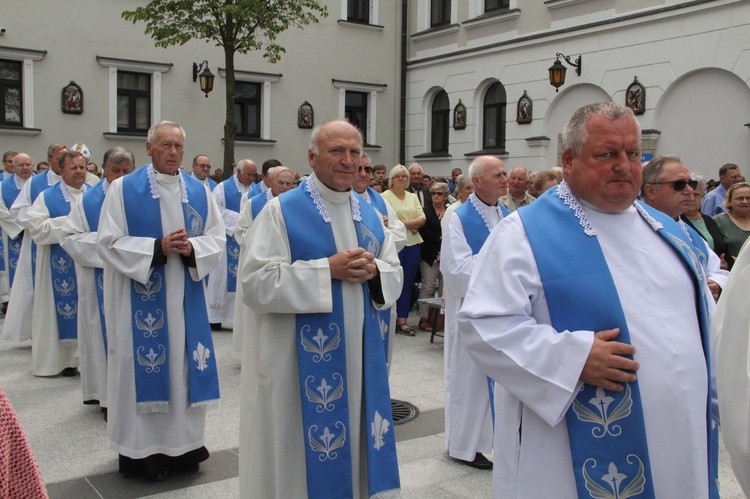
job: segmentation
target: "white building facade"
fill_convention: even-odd
[[[35,162],[45,160],[48,144],[84,142],[93,152],[92,160],[100,164],[104,151],[118,144],[133,150],[139,165],[149,162],[144,145],[148,127],[162,119],[180,122],[187,132],[184,165],[189,171],[194,155],[208,154],[214,169],[222,167],[226,96],[223,48],[196,39],[182,46],[158,48],[145,32],[145,23],[134,24],[121,18],[122,12],[148,4],[146,0],[52,2],[48,0],[5,0],[0,11],[0,153],[9,150],[29,153]],[[366,149],[376,163],[393,164],[398,153],[399,132],[394,110],[398,109],[400,68],[401,3],[381,0],[362,3],[345,0],[321,0],[328,9],[328,16],[302,29],[293,28],[279,36],[278,41],[286,50],[278,64],[268,63],[260,53],[238,54],[235,59],[237,99],[234,112],[239,121],[235,147],[235,162],[248,157],[260,164],[271,157],[304,174],[311,172],[307,160],[310,129],[300,125],[299,107],[308,104],[313,124],[347,115],[359,124],[365,135]],[[192,65],[205,60],[216,77],[213,90],[206,99],[192,76]],[[64,112],[65,90],[73,81],[80,89],[80,99],[72,94],[70,105],[83,107],[81,113]]]
[[[432,175],[448,175],[453,167],[466,168],[476,154],[494,154],[505,160],[506,170],[519,165],[538,172],[560,164],[561,150],[560,137],[564,123],[579,106],[600,101],[613,101],[625,105],[628,94],[636,107],[643,132],[644,160],[655,154],[678,154],[690,170],[718,179],[718,168],[725,163],[737,163],[750,178],[750,2],[744,0],[418,0],[410,3],[406,98],[406,158],[419,162]],[[568,70],[565,84],[556,92],[549,82],[548,69],[555,61],[557,52],[568,56],[572,62],[581,57],[581,74],[561,60]]]

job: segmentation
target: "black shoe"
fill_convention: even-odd
[[[199,463],[195,463],[190,465],[182,467],[181,470],[187,473],[197,473],[200,469],[200,465]]]
[[[477,452],[474,461],[468,461],[457,459],[455,460],[461,463],[474,468],[482,470],[489,470],[493,469],[493,463],[482,454]]]
[[[213,331],[217,331],[221,330],[221,323],[210,323],[210,329]]]
[[[97,405],[101,402],[99,400],[95,399],[84,400],[83,403],[85,405]]]
[[[66,377],[70,377],[75,376],[79,373],[78,369],[74,367],[69,367],[62,370],[61,375]]]
[[[153,475],[148,475],[147,478],[152,482],[161,482],[167,480],[167,471],[163,470]]]

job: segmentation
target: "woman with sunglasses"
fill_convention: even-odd
[[[722,268],[726,270],[726,264],[723,258],[727,251],[727,245],[719,228],[715,221],[708,215],[701,212],[701,204],[705,191],[706,181],[700,176],[694,176],[693,179],[696,183],[693,194],[693,204],[680,218],[698,232],[706,241],[710,247],[718,256],[722,258]]]
[[[419,298],[433,298],[437,290],[438,296],[442,296],[442,279],[439,266],[439,256],[442,239],[441,221],[448,205],[449,188],[447,183],[437,182],[430,187],[431,203],[426,203],[424,210],[427,222],[418,230],[424,241],[421,246],[421,254],[420,271],[422,280]],[[429,306],[420,302],[419,308],[420,314],[419,329],[428,332],[434,331],[428,320]]]
[[[743,182],[739,182],[734,184],[728,189],[724,204],[728,212],[714,216],[714,220],[717,224],[727,244],[727,252],[726,259],[730,269],[732,268],[734,261],[737,257],[742,246],[750,235],[750,184]]]

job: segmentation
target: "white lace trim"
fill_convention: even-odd
[[[106,178],[101,182],[101,188],[104,194],[106,195],[108,191],[109,187],[109,184]]]
[[[663,228],[663,224],[662,224],[650,215],[640,203],[636,201],[634,205],[637,210],[648,224],[651,226],[654,231],[656,231]]]
[[[494,227],[491,223],[487,216],[487,206],[477,198],[476,194],[472,193],[468,198],[471,203],[482,218],[485,225],[487,229],[491,232]],[[500,213],[498,205],[494,209],[498,210],[498,214]]]
[[[596,236],[596,232],[588,218],[586,213],[578,199],[573,195],[566,181],[563,181],[558,188],[558,197],[563,200],[565,204],[575,212],[575,216],[579,219],[580,224],[584,229],[584,233],[589,236]]]
[[[21,189],[22,187],[20,183],[20,180],[18,176],[14,174],[13,177],[15,185],[17,189]]]
[[[677,221],[680,226],[690,241],[694,243],[693,239],[691,235],[687,225],[683,220],[679,219]]]
[[[53,186],[54,184],[54,182],[52,180],[52,173],[53,173],[50,168],[49,171],[49,173],[47,175],[47,185],[49,186]]]
[[[62,181],[58,183],[58,184],[63,196],[64,200],[69,204],[70,204],[71,200],[69,193],[63,182]]]
[[[153,164],[150,164],[146,167],[148,168],[147,173],[152,199],[159,199],[160,197],[159,189]],[[182,171],[178,171],[178,174],[181,192],[181,202],[186,205],[189,201],[187,192],[187,188],[184,180]]]
[[[234,174],[232,177],[233,180],[238,192],[242,193],[244,188],[245,190],[246,188],[246,187],[240,183],[237,177],[237,174]]]
[[[160,198],[160,196],[154,168],[152,164],[150,164],[146,167],[147,169],[147,173],[152,199],[156,199]]]
[[[266,192],[266,200],[269,201],[274,197],[271,189],[268,189]]]
[[[312,178],[308,178],[306,185],[306,190],[310,195],[318,211],[324,222],[331,223],[331,220],[326,208],[323,200]],[[350,193],[350,199],[352,211],[352,218],[356,221],[361,221],[361,212],[359,202],[356,198],[353,189]],[[267,192],[271,192],[269,188]]]

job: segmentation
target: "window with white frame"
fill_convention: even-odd
[[[19,49],[8,47],[0,47],[0,123],[1,133],[18,134],[38,134],[40,130],[34,129],[34,92],[33,63],[40,60],[46,55],[46,51]]]
[[[378,21],[378,14],[379,0],[341,0],[341,6],[342,12],[341,19],[354,23],[373,25],[377,25]]]
[[[485,14],[492,15],[496,13],[501,14],[505,11],[511,11],[518,8],[519,0],[469,0],[468,11],[469,19],[481,16]]]
[[[129,134],[141,136],[146,134],[150,125],[161,121],[161,76],[172,68],[172,63],[162,63],[120,59],[97,56],[97,60],[100,65],[108,69],[109,94],[108,115],[108,134]]]
[[[332,79],[333,86],[339,90],[339,116],[345,117],[358,126],[362,132],[365,146],[375,146],[377,134],[377,94],[385,91],[386,85],[360,82],[355,82]]]
[[[282,76],[281,74],[234,70],[235,82],[235,114],[236,132],[235,136],[238,141],[271,141],[271,96],[272,84],[278,82]],[[226,70],[219,67],[219,73],[221,77],[226,78]]]

